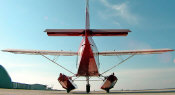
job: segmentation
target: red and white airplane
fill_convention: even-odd
[[[132,32],[130,30],[126,29],[90,29],[89,10],[89,0],[86,0],[86,24],[85,29],[46,29],[45,32],[47,32],[48,36],[82,36],[83,38],[79,48],[78,52],[66,51],[60,51],[40,50],[29,50],[13,49],[9,49],[3,50],[1,51],[8,52],[9,52],[17,54],[24,54],[41,55],[64,69],[69,72],[73,74],[74,77],[86,77],[87,84],[86,87],[86,92],[89,93],[90,91],[90,86],[89,82],[90,80],[91,82],[90,77],[102,77],[104,82],[101,88],[107,92],[112,88],[113,88],[118,79],[117,78],[114,74],[114,73],[108,76],[103,76],[103,74],[109,71],[130,58],[135,55],[146,54],[158,54],[173,51],[175,50],[170,49],[158,49],[140,50],[136,50],[116,51],[110,51],[98,52],[97,48],[92,38],[94,36],[127,36],[129,32]],[[78,70],[76,74],[57,63],[56,62],[56,61],[49,58],[45,55],[65,56],[78,56]],[[123,60],[121,62],[113,66],[107,70],[101,73],[100,73],[98,69],[99,65],[99,56],[117,56],[120,55],[128,55],[130,56]],[[72,77],[67,76],[61,73],[58,79],[58,80],[62,86],[62,87],[66,89],[68,93],[72,90],[77,88],[75,84],[73,83],[75,79],[73,81]]]

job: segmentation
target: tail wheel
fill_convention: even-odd
[[[90,91],[90,84],[87,84],[86,87],[86,92],[89,93]]]

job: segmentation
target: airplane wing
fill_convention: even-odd
[[[9,52],[17,54],[22,54],[37,55],[51,55],[66,56],[74,56],[78,54],[77,52],[67,51],[63,51],[49,50],[29,50],[15,49],[7,49],[5,50],[1,50],[4,52]]]
[[[173,49],[147,49],[145,50],[132,50],[118,51],[109,51],[99,52],[99,55],[105,56],[109,56],[122,55],[135,55],[148,54],[161,54],[162,53],[174,51]]]

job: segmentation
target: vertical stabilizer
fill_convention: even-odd
[[[89,16],[89,0],[86,0],[86,29],[90,29],[90,25]]]

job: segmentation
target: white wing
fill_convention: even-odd
[[[9,52],[17,54],[24,54],[37,55],[53,55],[66,56],[74,56],[78,54],[77,52],[67,51],[63,51],[49,50],[29,50],[15,49],[7,49],[5,50],[1,50],[4,52]]]
[[[99,55],[105,56],[109,56],[122,55],[131,55],[135,54],[133,55],[146,54],[158,54],[168,52],[175,51],[172,49],[147,49],[145,50],[132,50],[118,51],[109,51],[99,52]]]

